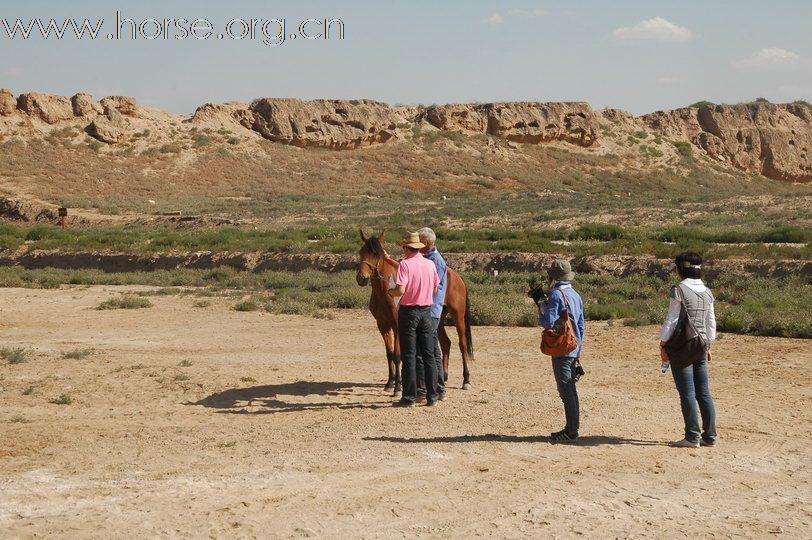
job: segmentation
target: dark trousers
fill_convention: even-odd
[[[423,358],[433,358],[434,348],[432,340],[435,336],[432,319],[430,315],[430,306],[423,307],[417,306],[406,306],[400,305],[398,313],[398,327],[402,367],[402,399],[409,401],[415,401],[417,396],[417,382],[416,359],[418,353]],[[436,380],[437,376],[435,363],[430,361],[424,363],[424,379],[427,391],[427,400],[432,401],[437,400]]]
[[[579,428],[579,399],[576,387],[576,382],[573,377],[573,366],[577,358],[563,357],[552,357],[552,365],[559,395],[563,403],[565,412],[566,424],[564,430],[567,434],[572,435],[578,434]]]
[[[685,439],[694,443],[699,442],[700,437],[709,442],[715,442],[717,437],[716,428],[716,415],[714,403],[710,393],[707,358],[705,358],[684,368],[672,368],[673,377],[680,397],[681,408],[685,426]],[[699,424],[700,414],[702,422],[702,429],[701,433]]]
[[[444,373],[442,363],[442,351],[439,343],[438,330],[442,319],[432,317],[434,333],[432,339],[434,346],[434,350],[433,359],[437,373],[437,391],[440,395],[445,392],[445,386]],[[416,369],[418,385],[418,394],[426,394],[425,377],[423,362],[423,357],[418,353],[416,361]]]

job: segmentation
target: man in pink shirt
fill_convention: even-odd
[[[439,285],[439,278],[434,263],[422,256],[418,250],[426,246],[420,241],[418,233],[407,233],[403,241],[399,242],[404,251],[405,258],[399,263],[395,287],[388,291],[392,297],[400,297],[398,316],[398,328],[402,366],[403,391],[401,400],[394,405],[408,407],[413,406],[417,397],[416,358],[418,351],[423,358],[433,358],[434,346],[432,339],[434,335],[430,309],[433,303],[433,296]],[[438,399],[436,365],[432,362],[425,362],[426,397],[428,406],[434,406]]]

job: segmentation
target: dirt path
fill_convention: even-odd
[[[812,408],[812,352],[809,341],[724,336],[718,344],[711,377],[719,414],[721,445],[715,449],[679,450],[664,445],[681,435],[681,419],[673,381],[657,374],[656,327],[627,328],[591,323],[584,360],[588,374],[579,385],[583,411],[583,443],[571,446],[551,445],[544,436],[562,425],[563,414],[551,378],[549,360],[540,357],[534,329],[475,328],[476,360],[472,391],[462,391],[459,355],[453,356],[450,397],[436,408],[393,409],[382,389],[385,367],[380,339],[368,314],[340,312],[333,321],[230,311],[233,300],[213,300],[210,307],[193,308],[193,297],[154,297],[152,309],[98,312],[94,306],[122,289],[111,286],[52,291],[0,289],[0,345],[34,347],[32,358],[21,364],[0,363],[0,537],[66,536],[92,538],[147,536],[232,537],[520,537],[773,537],[808,537],[812,520]],[[90,346],[97,352],[81,360],[62,359],[61,352]],[[70,406],[48,403],[64,393],[74,398]]]

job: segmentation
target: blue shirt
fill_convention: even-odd
[[[539,324],[546,329],[553,328],[565,309],[562,294],[566,294],[569,318],[576,336],[578,345],[576,349],[564,356],[572,359],[580,357],[585,328],[584,311],[582,298],[571,286],[569,281],[556,281],[547,300],[539,302],[540,313]]]
[[[433,247],[424,253],[424,257],[432,261],[435,265],[437,273],[440,279],[437,291],[433,296],[433,303],[430,311],[431,317],[437,319],[441,318],[445,296],[447,283],[447,264],[435,247]]]

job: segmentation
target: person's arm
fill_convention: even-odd
[[[558,291],[559,295],[551,293],[547,301],[540,302],[539,305],[540,310],[539,323],[544,329],[552,329],[560,317],[562,309],[562,299],[560,295],[564,292]]]
[[[442,265],[442,272],[439,276],[439,283],[437,292],[441,293],[440,297],[442,302],[444,303],[447,288],[448,270],[447,265]]]
[[[388,290],[388,294],[394,298],[399,297],[403,295],[405,291],[405,287],[402,285],[395,285],[397,286],[393,288]]]
[[[676,288],[672,288],[669,298],[669,308],[660,331],[660,356],[662,361],[667,362],[669,361],[665,346],[666,342],[670,339],[674,332],[680,316],[681,301],[677,296]]]
[[[394,298],[399,297],[403,295],[405,291],[405,287],[408,282],[408,272],[407,267],[405,264],[402,266],[398,266],[395,282],[396,286],[388,290],[388,294]]]
[[[711,303],[710,308],[706,316],[705,326],[706,328],[706,333],[708,340],[707,361],[711,362],[712,358],[711,347],[716,338],[716,323],[714,303]]]

